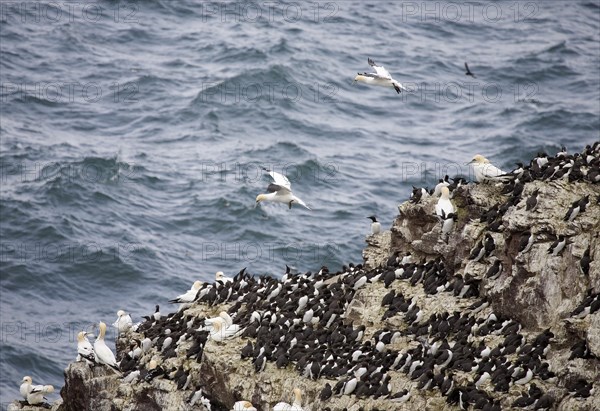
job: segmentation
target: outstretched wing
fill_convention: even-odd
[[[391,79],[391,76],[389,72],[382,66],[378,66],[374,61],[369,58],[368,57],[368,62],[370,66],[372,66],[375,70],[378,77],[385,79]]]
[[[274,171],[268,171],[269,175],[273,178],[274,182],[275,185],[279,186],[288,190],[291,191],[291,185],[289,180],[283,175]]]

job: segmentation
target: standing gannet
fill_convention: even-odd
[[[131,329],[133,325],[132,319],[131,318],[129,314],[122,310],[119,310],[117,313],[118,319],[111,325],[116,328],[119,334],[125,333]]]
[[[294,402],[291,405],[287,403],[283,402],[278,403],[273,407],[273,411],[304,411],[301,405],[301,390],[297,388],[294,388],[293,391],[295,398]]]
[[[27,400],[27,396],[31,390],[32,388],[32,379],[30,376],[26,376],[22,378],[22,383],[20,386],[20,394],[23,396],[24,400]]]
[[[455,209],[449,197],[449,188],[445,186],[440,188],[441,195],[435,207],[435,211],[437,216],[444,219],[451,214],[455,212]]]
[[[354,82],[362,82],[368,84],[376,85],[386,87],[393,87],[399,95],[402,90],[407,90],[400,83],[393,79],[388,71],[382,66],[377,66],[375,62],[368,57],[368,64],[377,72],[373,73],[360,73],[354,78]]]
[[[490,163],[490,161],[481,155],[477,154],[473,158],[468,164],[472,165],[475,177],[477,181],[481,183],[490,180],[501,180],[508,177],[503,171]]]
[[[267,187],[268,194],[259,194],[256,198],[255,208],[261,201],[270,201],[288,204],[290,210],[292,207],[292,203],[297,203],[310,210],[312,210],[303,201],[292,193],[291,188],[291,184],[287,177],[274,171],[269,171],[265,169],[272,178],[275,181]]]
[[[116,359],[113,353],[110,349],[106,344],[104,340],[105,335],[106,331],[106,324],[103,322],[99,322],[99,334],[94,343],[93,347],[95,354],[95,358],[97,363],[104,364],[110,367],[118,373],[120,373]]]
[[[88,365],[93,365],[95,362],[95,356],[93,348],[87,337],[87,332],[83,331],[78,333],[77,338],[78,341],[77,346],[78,355],[77,356],[77,361],[81,361],[85,360]]]
[[[32,386],[26,398],[27,402],[31,405],[35,405],[43,403],[46,398],[44,398],[44,394],[46,394],[54,392],[54,387],[51,385],[35,385],[37,386]]]
[[[173,299],[169,300],[169,303],[190,303],[194,301],[197,295],[198,291],[202,286],[203,285],[201,281],[195,281],[190,289],[185,293],[178,296]]]

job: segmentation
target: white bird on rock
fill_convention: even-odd
[[[51,385],[37,385],[32,387],[27,395],[27,400],[28,404],[33,405],[42,404],[46,399],[43,395],[54,392],[54,387]]]
[[[26,376],[22,378],[22,383],[20,386],[20,393],[23,397],[24,400],[27,400],[27,396],[31,390],[32,388],[32,379],[30,376]]]
[[[294,388],[293,391],[295,398],[294,402],[290,405],[289,403],[283,402],[278,403],[273,407],[273,411],[304,411],[301,405],[301,390],[297,388]]]
[[[97,363],[103,364],[108,366],[116,372],[120,374],[117,362],[114,354],[111,350],[106,344],[104,340],[105,335],[106,331],[106,324],[103,322],[99,322],[99,334],[94,343],[93,346]]]
[[[118,319],[111,325],[116,328],[119,334],[125,333],[131,329],[133,325],[133,323],[130,315],[123,310],[119,310],[117,313]]]
[[[442,186],[441,189],[441,195],[435,207],[435,211],[437,216],[443,219],[447,216],[456,211],[451,201],[449,196],[450,192],[447,186]]]
[[[169,300],[169,303],[192,303],[195,299],[199,289],[203,286],[201,281],[195,281],[190,289],[185,293],[178,296],[173,299]]]
[[[231,411],[257,411],[257,409],[248,401],[239,401],[234,404],[234,405]]]
[[[477,153],[473,158],[468,164],[472,165],[475,177],[478,182],[482,183],[482,182],[498,180],[503,180],[511,177],[505,175],[506,173],[492,164],[490,162],[488,159]]]
[[[93,365],[95,362],[95,354],[92,345],[87,337],[88,332],[82,331],[78,333],[77,338],[78,341],[77,346],[78,355],[77,356],[77,361],[83,361],[85,360],[88,365]]]

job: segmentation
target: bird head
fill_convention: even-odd
[[[377,222],[377,220],[376,216],[372,215],[374,216],[370,216],[366,218],[373,220],[372,221],[373,223]]]
[[[103,339],[105,335],[106,331],[106,325],[104,322],[100,322],[98,325],[99,329],[99,334],[98,338],[101,339]]]
[[[30,376],[27,376],[23,377],[22,381],[23,383],[27,383],[32,384],[32,378]]]
[[[478,154],[474,156],[472,160],[468,163],[466,164],[473,164],[475,163],[480,164],[489,163],[489,160],[488,160],[483,156],[479,154]]]
[[[127,313],[123,310],[119,310],[117,313],[117,316],[120,317],[124,316]]]
[[[353,84],[354,83],[360,81],[365,81],[365,76],[363,74],[359,73],[355,76]]]
[[[259,194],[256,198],[255,208],[262,200],[263,202],[266,198],[265,194]]]

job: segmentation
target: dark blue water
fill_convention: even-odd
[[[306,272],[324,264],[335,270],[347,262],[359,262],[370,222],[365,217],[375,213],[388,228],[413,184],[430,185],[443,174],[469,173],[464,163],[479,152],[507,170],[517,161],[526,161],[540,149],[553,154],[563,145],[573,152],[600,138],[600,9],[598,1],[577,2],[433,3],[414,2],[216,3],[165,0],[137,2],[1,2],[1,125],[1,296],[0,403],[16,399],[21,378],[30,374],[36,383],[62,384],[62,370],[75,356],[75,332],[101,320],[111,323],[121,307],[137,317],[151,313],[156,302],[167,312],[166,300],[186,290],[195,279],[211,280],[219,269],[232,276],[246,265],[251,273],[282,275],[286,263]],[[262,166],[287,174],[296,193],[315,210],[278,206],[253,208],[255,196],[269,185]],[[394,90],[351,84],[356,72],[368,71],[367,57],[386,67],[410,92],[397,95]],[[476,78],[465,77],[463,61],[467,61]]]

